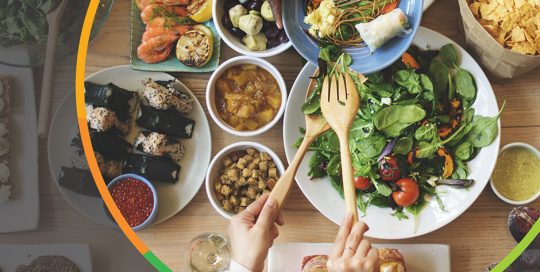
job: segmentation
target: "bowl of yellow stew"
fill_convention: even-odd
[[[510,204],[517,205],[523,205],[531,202],[537,199],[540,195],[540,152],[534,147],[525,143],[517,142],[506,145],[502,148],[499,153],[496,165],[491,177],[490,184],[496,195],[502,200]]]
[[[228,60],[219,66],[210,78],[206,92],[206,101],[209,112],[213,120],[224,130],[234,135],[247,137],[258,135],[266,131],[276,124],[284,113],[287,96],[287,90],[283,78],[275,66],[262,59],[248,56],[240,56]]]

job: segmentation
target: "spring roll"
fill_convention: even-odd
[[[408,18],[401,9],[397,8],[386,14],[381,15],[367,23],[360,23],[355,26],[359,32],[362,39],[370,49],[372,53],[388,41],[394,37],[405,31],[408,24]]]

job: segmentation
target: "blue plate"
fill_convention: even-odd
[[[381,47],[371,54],[367,46],[357,48],[351,47],[344,50],[351,55],[353,61],[350,67],[356,71],[365,74],[373,73],[382,70],[397,60],[410,46],[418,29],[421,19],[423,8],[423,0],[401,0],[399,6],[408,17],[410,29],[412,27],[412,32],[405,36],[393,38]],[[308,36],[307,31],[310,26],[304,23],[304,19],[306,15],[306,10],[307,0],[288,0],[283,2],[284,27],[287,34],[295,49],[306,59],[313,64],[317,65],[317,60],[319,52],[319,47],[315,40]]]

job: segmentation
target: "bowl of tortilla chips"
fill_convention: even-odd
[[[514,78],[524,74],[540,66],[540,0],[459,0],[459,4],[467,43],[475,52],[478,56],[478,60],[495,76],[499,78]]]

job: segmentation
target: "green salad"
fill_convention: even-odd
[[[46,43],[48,30],[48,24],[46,19],[46,15],[60,4],[60,0],[6,0],[0,2],[0,46],[7,47],[23,44],[42,44]],[[60,30],[59,45],[71,34],[69,30],[74,24],[74,22],[83,19],[89,0],[65,0],[69,2],[63,15]]]
[[[354,184],[357,190],[357,205],[364,215],[368,206],[389,207],[394,210],[392,214],[400,219],[408,219],[408,214],[417,215],[429,198],[435,198],[444,211],[444,204],[437,194],[436,187],[443,184],[464,189],[474,184],[474,180],[467,179],[468,173],[467,162],[475,158],[482,148],[491,144],[498,135],[498,120],[500,113],[491,117],[476,115],[473,107],[477,94],[477,88],[473,76],[466,70],[460,67],[460,61],[455,47],[450,43],[437,50],[422,51],[413,45],[401,59],[382,71],[372,74],[367,78],[347,68],[352,59],[338,47],[332,46],[321,48],[319,59],[319,74],[313,91],[301,108],[304,114],[320,114],[320,94],[324,76],[342,72],[350,73],[361,99],[360,108],[350,130],[350,147],[354,172]],[[313,142],[309,149],[314,152],[309,162],[309,175],[314,179],[328,176],[333,187],[343,196],[340,160],[339,139],[331,129]],[[301,137],[294,146],[298,147],[301,142]],[[304,128],[299,131],[304,134]]]

